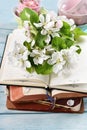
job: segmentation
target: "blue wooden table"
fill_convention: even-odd
[[[33,112],[27,111],[29,112],[19,111],[12,111],[7,109],[6,106],[6,95],[5,86],[0,86],[0,130],[87,130],[87,122],[86,124],[87,116],[87,99],[84,99],[85,107],[85,112],[82,114],[75,114],[51,113],[37,112]],[[5,41],[6,41],[6,37],[8,33],[12,32],[13,29],[17,26],[13,15],[12,13],[13,9],[17,4],[18,0],[4,0],[0,2],[0,55],[1,57],[3,52]],[[59,0],[42,0],[42,5],[43,5],[49,9],[53,9],[53,10],[57,11],[57,1]],[[87,27],[85,26],[83,27],[81,27],[85,30]]]

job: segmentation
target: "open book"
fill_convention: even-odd
[[[9,85],[14,85],[38,87],[47,88],[49,85],[49,88],[53,89],[66,90],[72,91],[81,92],[87,93],[87,36],[83,36],[79,41],[79,43],[81,47],[82,51],[77,62],[76,67],[75,67],[71,69],[69,74],[64,75],[61,73],[58,75],[50,74],[52,75],[42,75],[35,73],[35,72],[31,74],[32,73],[27,72],[21,68],[15,66],[9,63],[8,56],[9,51],[12,51],[14,45],[13,44],[13,40],[14,38],[12,34],[11,33],[8,37],[6,46],[4,54],[0,71],[0,84]]]

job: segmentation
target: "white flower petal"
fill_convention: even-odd
[[[75,29],[76,27],[76,25],[71,26],[71,30],[70,28],[71,31]]]
[[[62,20],[58,20],[56,24],[56,27],[59,29],[63,27],[63,23]]]
[[[24,66],[30,68],[31,67],[31,63],[29,61],[25,61],[24,64]]]
[[[34,23],[34,25],[38,28],[43,26],[43,24],[41,23]]]
[[[44,59],[42,60],[47,60],[49,57],[50,56],[43,54],[41,57]]]
[[[31,43],[31,47],[33,47],[35,45],[35,41],[34,39]]]
[[[57,60],[61,58],[60,55],[60,53],[54,52],[52,55],[52,59],[54,62],[55,64]]]
[[[51,65],[55,64],[51,61],[53,60],[51,58],[50,61],[49,59],[47,63]]]
[[[32,52],[30,54],[31,57],[34,57],[40,54],[38,50],[34,49],[36,50],[32,50]]]
[[[49,35],[47,35],[47,39],[44,41],[48,44],[49,44],[51,40],[51,36]]]
[[[42,35],[46,35],[47,33],[47,32],[44,28],[41,32]]]
[[[50,22],[43,27],[47,30],[50,30],[53,26],[54,28],[54,21],[53,21],[51,22]]]
[[[53,67],[53,72],[57,74],[58,73],[63,69],[63,66],[60,64],[55,64]]]
[[[58,28],[54,28],[54,27],[50,29],[53,33],[55,33],[59,31],[59,29]]]
[[[53,33],[51,34],[53,38],[55,37],[59,37],[61,36],[57,33]]]
[[[36,55],[39,55],[39,51],[35,49],[36,50],[31,51]]]
[[[41,23],[44,23],[45,21],[44,16],[41,14],[40,13],[39,19]]]
[[[41,64],[43,64],[43,58],[41,57],[38,58],[38,63]]]
[[[46,17],[46,23],[49,23],[51,19],[50,14],[47,14]]]
[[[70,25],[74,25],[75,23],[75,21],[73,19],[69,19],[69,21]]]
[[[28,58],[29,52],[26,50],[24,53],[22,58],[24,59],[22,60],[27,60]]]
[[[52,55],[54,52],[54,47],[53,49],[52,45],[49,45],[45,46],[45,49],[49,52],[53,51],[51,52],[53,52]]]
[[[34,64],[38,65],[38,58],[34,58],[34,60],[33,58]]]

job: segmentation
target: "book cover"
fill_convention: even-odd
[[[74,100],[75,104],[72,106],[67,105],[67,101],[69,103],[70,102],[69,98],[68,101],[67,99],[63,100],[65,99],[61,100],[61,99],[56,102],[55,106],[51,106],[53,105],[48,102],[44,102],[42,99],[42,101],[38,101],[23,103],[15,103],[11,101],[9,97],[7,97],[6,105],[8,109],[13,110],[17,110],[32,111],[37,111],[50,112],[54,112],[61,113],[59,112],[70,113],[83,113],[84,111],[84,107],[82,98],[75,98],[71,100]]]

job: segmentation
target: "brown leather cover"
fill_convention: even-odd
[[[7,98],[6,105],[8,109],[14,110],[18,110],[31,111],[39,111],[48,112],[52,112],[61,113],[59,112],[68,113],[80,113],[84,112],[84,110],[83,99],[81,98],[76,98],[64,99],[66,100],[62,99],[56,100],[55,104],[54,105],[48,101],[44,100],[41,101],[41,100],[29,102],[25,102],[17,103],[11,102],[9,96],[7,96]],[[70,100],[74,100],[74,105],[70,107],[70,106],[67,105],[67,101]],[[78,110],[73,110],[72,108],[76,107],[79,103],[80,105],[80,106]]]

